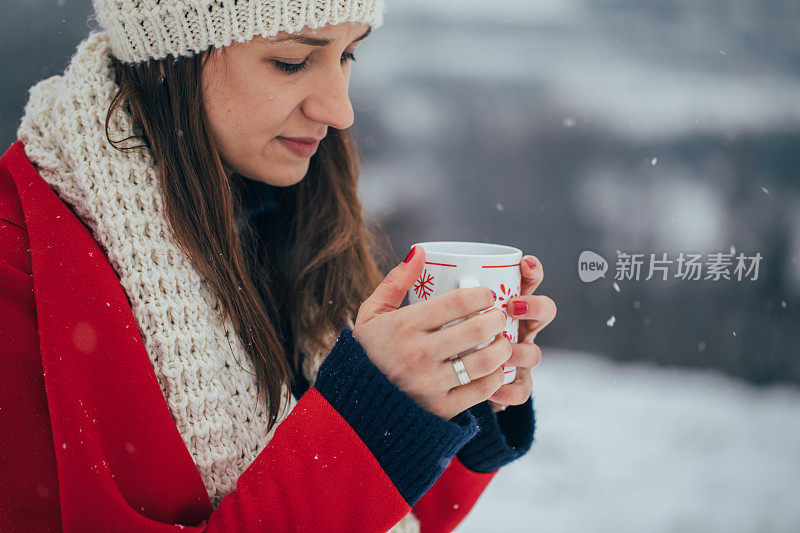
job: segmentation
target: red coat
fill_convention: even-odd
[[[174,423],[148,357],[126,295],[113,268],[89,230],[39,175],[17,140],[0,159],[0,352],[3,384],[0,388],[0,531],[125,531],[146,532],[186,530],[218,532],[269,531],[386,531],[411,510],[369,450],[334,408],[312,386],[276,430],[271,441],[239,478],[236,489],[214,511],[198,471]],[[436,482],[412,508],[425,532],[450,531],[463,519],[497,471],[486,474],[469,471],[455,456]]]

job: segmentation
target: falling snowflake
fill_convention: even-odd
[[[763,186],[761,188],[764,193],[768,194],[770,193],[769,189]]]
[[[613,314],[607,321],[606,323],[608,327],[613,327],[615,323],[615,317]]]
[[[616,281],[615,281],[612,286],[613,286],[614,290],[619,293],[620,292],[620,288]]]
[[[653,157],[650,162],[651,164],[651,166],[656,166],[658,161],[658,159],[657,157]]]
[[[418,298],[427,300],[427,299],[433,291],[434,282],[433,284],[434,275],[428,273],[426,268],[424,269],[422,275],[418,278],[413,287],[414,292]]]

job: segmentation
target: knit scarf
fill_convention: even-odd
[[[223,320],[220,305],[168,231],[154,162],[148,150],[121,152],[109,144],[105,135],[105,114],[118,86],[114,78],[107,35],[103,32],[93,32],[79,44],[63,74],[44,79],[32,87],[17,134],[29,159],[54,191],[88,227],[96,241],[102,246],[126,293],[159,384],[179,432],[200,473],[214,508],[236,487],[237,479],[269,442],[275,430],[298,402],[285,385],[278,424],[268,432],[266,409],[258,397],[255,370],[229,320]],[[319,366],[335,342],[339,333],[331,330],[325,351],[311,351],[303,338],[297,340],[304,356],[303,373],[313,386]],[[119,107],[108,124],[111,139],[122,139],[134,134],[133,118]],[[416,519],[410,514],[392,530],[418,531]]]

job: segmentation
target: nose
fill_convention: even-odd
[[[313,81],[314,86],[309,97],[304,102],[303,111],[306,116],[312,120],[329,125],[338,129],[347,129],[354,123],[354,114],[348,93],[349,83],[349,69],[344,68],[337,64],[334,68],[326,69],[325,74]]]

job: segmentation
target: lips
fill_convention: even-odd
[[[308,137],[290,137],[282,136],[279,138],[290,140],[307,143],[310,144],[317,143],[322,140],[320,139],[322,138]]]
[[[285,137],[277,137],[281,144],[294,154],[301,157],[311,157],[316,151],[321,139],[310,137],[293,138]]]

